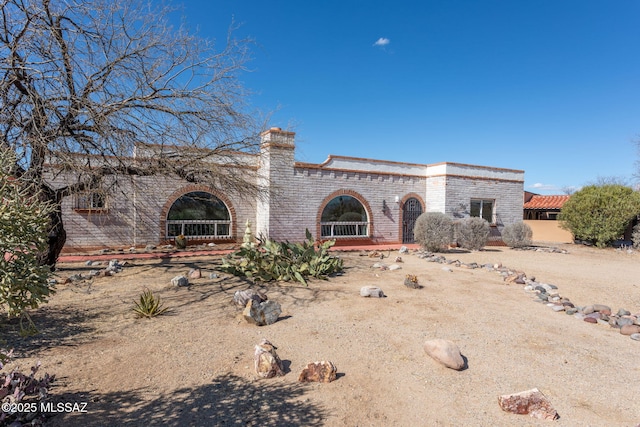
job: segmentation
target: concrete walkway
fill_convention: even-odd
[[[225,255],[234,251],[234,249],[214,249],[204,250],[184,251],[179,250],[167,252],[142,252],[138,253],[134,252],[119,251],[115,251],[103,254],[63,254],[58,259],[58,263],[68,263],[92,261],[102,261],[115,259],[120,260],[149,259],[159,259],[206,256]],[[386,244],[388,245],[335,246],[330,249],[332,251],[380,251],[399,250],[403,245],[409,249],[419,249],[419,244]]]

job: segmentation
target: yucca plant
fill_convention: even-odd
[[[139,317],[143,317],[150,318],[155,317],[164,313],[169,309],[164,307],[159,297],[156,297],[150,289],[146,289],[140,296],[139,302],[134,301],[135,305],[134,304],[133,310]]]

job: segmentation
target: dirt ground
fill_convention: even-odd
[[[588,323],[534,301],[521,285],[506,284],[497,272],[451,266],[452,272],[418,257],[416,253],[403,254],[400,271],[373,269],[376,260],[358,252],[342,252],[346,273],[326,281],[312,280],[308,287],[293,283],[263,285],[270,299],[281,303],[282,313],[276,324],[260,327],[247,323],[232,302],[233,292],[257,285],[225,274],[209,279],[221,256],[130,261],[121,273],[84,282],[57,285],[57,294],[33,316],[42,334],[28,339],[11,338],[23,353],[10,367],[27,368],[40,359],[41,371],[57,375],[51,392],[53,402],[86,403],[86,413],[60,413],[48,420],[51,426],[202,426],[225,425],[277,426],[637,426],[640,422],[640,344],[607,325]],[[479,252],[442,254],[453,261],[501,264],[535,277],[537,281],[557,285],[561,294],[578,306],[597,303],[609,305],[615,313],[620,308],[640,313],[640,253],[560,244],[567,254],[492,248]],[[545,393],[561,417],[556,421],[544,421],[501,411],[497,396],[536,388]],[[287,375],[272,379],[258,379],[253,367],[254,346],[265,337],[277,347]],[[469,366],[463,372],[447,369],[425,355],[423,342],[435,338],[449,339],[458,345]],[[132,310],[133,302],[146,287],[160,296],[171,312],[152,319],[137,319]],[[298,375],[308,362],[330,360],[338,367],[338,380],[327,383],[297,383]],[[204,276],[183,288],[171,287],[170,279],[193,268],[201,268]],[[94,269],[81,263],[60,264],[59,278]],[[360,298],[359,289],[366,285],[380,286],[387,298]],[[415,274],[423,288],[413,290],[402,285],[406,274]],[[385,250],[383,263],[391,265],[398,252]]]

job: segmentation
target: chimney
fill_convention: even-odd
[[[284,131],[278,127],[271,127],[270,129],[265,131],[261,133],[261,143],[276,146],[293,148],[294,146],[295,132]]]

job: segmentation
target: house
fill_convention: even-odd
[[[570,199],[570,195],[540,195],[529,192],[525,192],[523,210],[524,208],[523,220],[557,220],[562,207],[566,201]]]
[[[540,195],[529,192],[524,192],[523,216],[524,222],[532,229],[532,241],[537,242],[564,243],[572,243],[574,240],[572,233],[562,228],[560,223],[558,217],[563,205],[570,197],[570,195]]]
[[[500,239],[500,232],[504,225],[522,220],[522,202],[524,171],[456,163],[420,164],[331,155],[322,164],[295,162],[295,133],[272,128],[262,134],[260,152],[256,154],[241,154],[244,171],[261,183],[267,183],[265,192],[256,197],[212,188],[165,176],[136,176],[118,183],[117,191],[88,193],[67,197],[63,202],[63,216],[67,233],[66,250],[147,245],[173,241],[181,233],[189,240],[201,242],[242,242],[246,221],[251,222],[253,232],[277,240],[302,241],[307,228],[318,239],[336,239],[338,245],[355,242],[373,244],[414,242],[413,230],[417,216],[426,211],[442,212],[455,218],[479,216],[490,222],[494,239]],[[132,155],[132,161],[152,154],[153,147],[139,146]],[[54,178],[63,186],[63,174]]]

